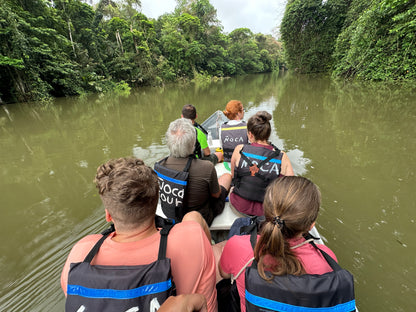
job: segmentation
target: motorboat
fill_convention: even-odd
[[[234,221],[238,218],[247,216],[240,213],[234,208],[232,206],[227,197],[224,209],[222,213],[215,217],[210,227],[213,238],[217,238],[217,240],[225,237],[227,232],[229,231]],[[213,152],[221,146],[219,137],[221,125],[229,119],[219,110],[217,110],[201,124],[202,128],[206,130],[208,142],[210,149]],[[225,173],[231,173],[231,167],[229,162],[223,162],[216,164],[215,168],[217,172],[217,176],[219,177]],[[312,236],[318,238],[315,242],[319,244],[324,244],[315,226],[310,232]],[[156,213],[162,217],[166,217],[162,210],[160,203],[159,202]]]

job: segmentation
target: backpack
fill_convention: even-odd
[[[309,234],[304,238],[308,240],[311,238],[310,242],[323,256],[333,270],[322,275],[316,274],[306,274],[298,276],[292,275],[273,276],[272,281],[265,281],[259,274],[257,270],[257,261],[254,259],[251,266],[246,269],[245,274],[245,297],[246,311],[251,312],[284,311],[297,312],[327,311],[346,312],[356,311],[354,289],[354,282],[352,274],[346,270],[341,268],[339,264],[313,242],[313,237]],[[257,227],[253,227],[250,239],[253,249],[255,245],[257,236]]]
[[[154,169],[158,176],[160,191],[159,196],[162,210],[166,217],[175,219],[176,221],[180,222],[186,212],[185,197],[187,184],[189,175],[189,171],[193,157],[189,157],[187,163],[182,171],[178,171],[173,169],[168,168],[163,165],[166,161],[168,156],[160,161],[155,163]]]
[[[121,311],[155,311],[170,296],[176,293],[171,274],[170,259],[166,257],[167,237],[170,230],[174,225],[172,221],[156,216],[156,227],[162,227],[158,258],[155,262],[145,265],[123,266],[91,265],[91,261],[98,252],[103,242],[114,230],[114,226],[103,232],[103,236],[94,246],[85,258],[83,262],[71,263],[68,279],[67,297],[64,311],[106,312]]]
[[[244,273],[245,265],[237,275],[227,279],[223,279],[216,284],[217,294],[218,308],[218,312],[241,312],[240,299],[237,287],[237,283],[235,282],[240,274]],[[229,234],[227,239],[231,238],[234,235],[243,235],[250,234],[254,231],[254,227],[256,227],[256,234],[262,223],[265,219],[264,216],[254,216],[252,217],[244,217],[236,219],[233,223],[230,229]]]

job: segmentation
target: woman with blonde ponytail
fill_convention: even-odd
[[[309,180],[303,177],[285,176],[275,180],[267,187],[263,204],[265,220],[261,227],[254,250],[250,241],[250,235],[235,235],[228,240],[224,248],[219,264],[220,275],[224,278],[230,278],[236,280],[240,299],[241,311],[245,312],[245,269],[252,264],[253,258],[258,262],[257,268],[260,276],[265,280],[270,280],[277,275],[323,274],[332,271],[330,266],[320,252],[313,247],[303,236],[314,226],[319,210],[321,199],[319,189]],[[336,260],[334,253],[324,245],[318,246]]]

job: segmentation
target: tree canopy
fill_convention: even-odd
[[[178,0],[175,11],[155,19],[150,19],[140,12],[141,4],[139,0],[101,0],[93,7],[79,0],[0,0],[0,76],[2,82],[0,88],[0,102],[30,101],[50,97],[79,95],[88,92],[103,92],[117,88],[123,89],[147,85],[159,85],[171,81],[194,78],[199,75],[221,77],[239,74],[265,72],[277,70],[282,62],[282,51],[281,46],[272,35],[254,34],[248,28],[238,29],[229,34],[224,33],[215,9],[208,0]]]
[[[370,1],[352,0],[290,0],[287,4],[281,27],[281,32],[289,67],[304,73],[321,72],[330,72],[334,77],[355,78],[370,80],[393,80],[416,79],[416,7],[415,0],[374,0]]]

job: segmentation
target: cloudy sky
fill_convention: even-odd
[[[210,3],[217,9],[217,16],[224,28],[225,32],[229,33],[234,29],[243,27],[248,28],[254,33],[273,34],[275,29],[280,23],[284,12],[286,0],[210,0]],[[173,11],[176,5],[176,0],[141,0],[142,6],[142,12],[148,17],[155,18],[167,12],[169,13]]]

